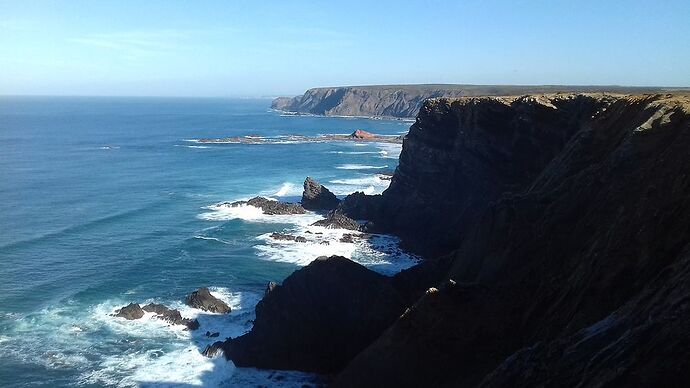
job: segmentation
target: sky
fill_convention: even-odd
[[[236,97],[296,95],[311,87],[376,84],[408,84],[412,83],[626,85],[649,86],[690,86],[690,0],[582,0],[348,1],[173,1],[0,0],[0,95],[225,96]]]

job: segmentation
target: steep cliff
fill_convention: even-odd
[[[339,211],[374,221],[371,227],[399,234],[408,245],[428,256],[423,263],[390,279],[395,292],[409,307],[374,341],[352,359],[336,377],[333,386],[591,386],[690,386],[690,160],[690,95],[551,94],[519,97],[471,97],[427,100],[405,139],[399,165],[389,189],[379,196],[352,195],[340,204]],[[316,316],[329,311],[319,303],[306,307]],[[286,312],[293,305],[302,306],[298,298],[281,300]],[[348,301],[338,299],[339,309],[347,309]],[[318,281],[329,283],[326,274]]]
[[[273,100],[272,109],[296,113],[332,116],[355,116],[378,117],[412,118],[416,116],[425,100],[431,98],[473,96],[495,96],[518,95],[541,93],[568,92],[582,93],[587,92],[599,92],[638,93],[659,92],[660,88],[625,87],[611,86],[575,86],[557,85],[535,86],[495,85],[442,85],[392,85],[315,88],[307,90],[303,95],[295,97],[280,97]]]
[[[432,295],[426,295],[342,372],[335,383],[342,386],[373,386],[383,382],[401,385],[473,386],[482,382],[490,386],[579,385],[648,385],[659,382],[678,386],[690,383],[690,362],[687,330],[690,323],[688,262],[690,211],[690,97],[656,96],[631,97],[590,95],[582,96],[544,96],[508,100],[491,98],[429,101],[406,141],[395,183],[379,202],[393,205],[382,214],[417,212],[421,209],[433,209],[434,201],[448,202],[447,215],[437,213],[419,227],[420,233],[435,221],[445,225],[449,252],[442,260],[429,260],[421,267],[442,267],[437,282],[453,279]],[[506,125],[504,114],[477,115],[478,105],[510,107],[509,111],[519,110],[509,122],[531,123],[517,126]],[[420,190],[419,178],[442,194],[440,199]],[[519,139],[518,133],[528,133],[532,143],[505,143],[510,139]],[[443,164],[453,175],[432,175]],[[448,184],[457,189],[455,198],[446,199]],[[553,115],[562,117],[539,129]],[[458,205],[459,215],[449,210]]]

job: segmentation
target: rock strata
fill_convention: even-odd
[[[225,302],[213,296],[207,288],[203,287],[191,293],[186,299],[186,304],[192,307],[206,311],[215,313],[219,313],[223,314],[228,313],[232,310]]]

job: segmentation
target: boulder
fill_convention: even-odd
[[[306,209],[313,210],[332,210],[336,208],[341,201],[330,191],[325,187],[310,177],[307,177],[304,183],[304,189],[301,201],[302,206]]]
[[[191,293],[186,300],[186,304],[192,307],[211,312],[224,314],[230,312],[231,308],[226,303],[210,294],[208,288],[203,287]]]
[[[223,346],[226,357],[232,359],[237,366],[308,371],[323,373],[332,373],[341,369],[358,353],[385,330],[404,311],[404,302],[389,278],[374,272],[344,257],[333,256],[318,258],[304,268],[298,270],[285,279],[282,285],[274,288],[266,294],[256,307],[256,317],[252,331],[237,338],[227,340]]]
[[[130,303],[130,304],[116,311],[114,316],[124,318],[128,320],[133,320],[142,318],[144,316],[144,312],[139,304],[134,303]]]

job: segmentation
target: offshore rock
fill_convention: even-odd
[[[304,208],[310,210],[332,210],[336,208],[340,202],[334,194],[325,187],[310,177],[307,177],[304,183],[304,190],[302,196],[301,203]]]
[[[299,204],[281,202],[261,197],[255,197],[247,201],[238,201],[226,204],[233,207],[248,205],[262,209],[263,213],[269,215],[281,215],[302,214],[306,213],[305,209]]]
[[[186,304],[191,307],[215,313],[219,313],[223,314],[228,313],[232,310],[226,303],[210,294],[208,288],[203,287],[191,293],[186,299]]]
[[[139,304],[134,303],[130,303],[130,304],[116,311],[114,316],[124,318],[128,320],[132,320],[139,319],[143,317],[145,313],[141,308]]]

